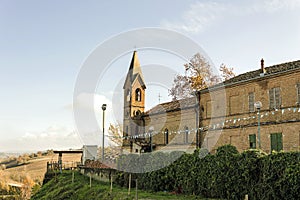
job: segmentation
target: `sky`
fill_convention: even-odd
[[[232,0],[190,0],[182,1],[178,0],[152,1],[139,0],[123,1],[59,1],[55,0],[33,1],[0,0],[0,89],[1,93],[0,116],[0,152],[8,152],[33,151],[51,149],[59,149],[80,148],[85,142],[78,129],[73,113],[73,95],[78,75],[86,61],[94,50],[105,41],[121,33],[132,30],[148,27],[154,27],[176,31],[190,38],[202,47],[217,68],[223,63],[230,67],[238,74],[260,68],[260,59],[264,58],[266,66],[292,61],[300,59],[300,0],[246,0],[242,1]],[[113,61],[104,75],[99,79],[97,88],[94,94],[94,105],[85,105],[94,109],[99,128],[90,128],[91,135],[95,135],[95,144],[100,144],[102,127],[101,123],[102,115],[101,106],[104,102],[108,104],[106,126],[121,120],[121,112],[122,105],[113,104],[112,100],[116,85],[121,86],[129,66],[131,55],[128,51]],[[173,67],[176,73],[183,73],[183,65],[186,61],[176,56],[158,50],[139,50],[138,54],[140,62],[143,66],[142,70],[153,63]],[[157,104],[161,95],[160,102],[171,101],[167,91],[171,84],[166,86],[151,84],[151,73],[144,74],[147,87],[146,110]],[[79,102],[83,104],[89,104],[83,95]],[[132,51],[140,48],[133,45]]]

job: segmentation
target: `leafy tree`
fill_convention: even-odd
[[[193,91],[204,89],[229,79],[235,76],[234,71],[233,73],[233,68],[228,68],[225,64],[221,64],[219,70],[221,74],[221,77],[218,76],[216,72],[213,71],[212,67],[208,61],[199,53],[198,53],[193,56],[189,62],[184,65],[185,69],[185,75],[176,75],[174,79],[172,88],[169,91],[169,96],[172,96],[174,100],[190,97]]]

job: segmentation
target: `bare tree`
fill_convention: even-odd
[[[193,90],[189,81],[189,78],[185,75],[176,75],[174,79],[172,87],[169,91],[169,96],[172,96],[172,100],[182,99],[183,98],[191,96],[191,94]]]
[[[225,81],[230,79],[234,77],[235,77],[235,73],[233,72],[233,68],[228,67],[230,68],[228,68],[224,63],[222,63],[219,69],[222,75],[222,81]]]
[[[218,74],[213,72],[212,67],[208,61],[200,53],[196,53],[191,59],[190,62],[184,65],[185,69],[185,75],[176,75],[174,79],[172,87],[169,91],[169,96],[172,96],[173,100],[185,98],[190,97],[193,91],[204,89],[219,83],[222,81],[227,80],[235,76],[233,72],[233,68],[228,68],[224,63],[220,66],[219,70],[221,73],[222,78],[218,76]]]
[[[112,124],[110,124],[108,131],[108,136],[110,140],[113,144],[113,145],[117,146],[121,146],[123,141],[122,138],[123,133],[122,129],[122,125],[119,123],[118,123],[114,125]]]

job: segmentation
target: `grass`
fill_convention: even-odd
[[[122,188],[118,186],[113,185],[112,193],[110,193],[110,184],[106,182],[96,181],[98,180],[92,180],[92,186],[90,187],[90,181],[88,177],[82,175],[78,172],[75,172],[74,181],[72,184],[72,172],[66,171],[61,174],[59,174],[54,178],[44,185],[31,199],[34,200],[49,200],[53,199],[57,200],[68,199],[73,200],[87,199],[91,200],[95,199],[116,200],[130,200],[135,199],[135,195],[136,193],[135,188],[131,188],[131,193],[129,196],[127,188]],[[193,196],[178,195],[172,194],[165,192],[153,193],[146,191],[138,190],[138,199],[150,200],[181,199],[189,200],[190,199],[200,199],[199,197]]]

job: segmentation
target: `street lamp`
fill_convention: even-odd
[[[152,125],[149,129],[150,135],[150,139],[149,137],[150,141],[150,147],[151,153],[153,150],[153,141],[151,140],[153,140],[152,136],[153,136],[154,127]]]
[[[103,131],[102,146],[102,163],[104,160],[104,138],[105,124],[105,112],[107,105],[108,104],[104,104],[102,105],[103,115]]]
[[[260,150],[261,148],[261,144],[260,129],[260,110],[262,106],[262,103],[259,101],[258,101],[254,103],[254,107],[257,109],[258,113],[257,112],[258,116],[258,137],[257,135],[258,141],[258,146]]]

